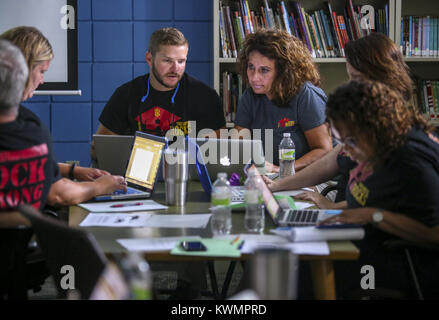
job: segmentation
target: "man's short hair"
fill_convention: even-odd
[[[21,50],[7,40],[0,39],[0,114],[8,114],[17,109],[21,101],[24,89],[26,84],[28,73],[28,67],[21,51]]]
[[[158,30],[154,31],[150,38],[148,51],[154,56],[160,49],[160,45],[182,46],[184,45],[188,46],[188,42],[182,32],[175,28],[163,28]]]

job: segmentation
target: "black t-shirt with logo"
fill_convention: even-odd
[[[23,109],[24,113],[19,116],[16,121],[0,124],[0,211],[4,211],[16,209],[21,204],[29,204],[38,209],[42,209],[44,207],[51,185],[61,178],[58,166],[54,160],[50,135],[46,128],[40,125],[37,117],[32,120],[32,114],[28,109]]]
[[[140,131],[160,136],[164,136],[169,129],[177,128],[188,134],[195,130],[188,125],[188,121],[196,121],[196,132],[206,128],[217,130],[225,125],[225,120],[219,97],[215,91],[196,79],[191,77],[185,73],[182,78],[177,88],[169,91],[158,91],[148,84],[148,75],[140,76],[116,89],[101,114],[99,120],[106,128],[117,134],[126,135],[134,135],[135,131]]]
[[[346,198],[349,208],[368,207],[374,207],[399,213],[404,214],[429,226],[439,225],[439,198],[438,194],[439,186],[439,139],[433,134],[428,135],[418,128],[412,128],[406,138],[404,145],[392,153],[390,159],[384,164],[380,166],[373,166],[369,163],[362,163],[351,171],[346,192]]]

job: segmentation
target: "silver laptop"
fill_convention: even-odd
[[[196,142],[199,148],[199,153],[203,158],[204,164],[211,180],[213,183],[217,178],[217,174],[221,172],[227,173],[229,179],[233,173],[238,173],[241,177],[244,173],[244,167],[251,163],[263,167],[265,162],[265,160],[261,140],[227,139],[217,139],[211,138],[209,139],[197,138]],[[199,180],[199,177],[196,168],[194,164],[190,164],[190,170],[189,170],[191,179]]]
[[[128,190],[125,192],[119,190],[112,194],[99,196],[94,199],[96,201],[117,200],[143,198],[149,198],[152,194],[157,178],[163,155],[163,151],[167,145],[167,139],[164,137],[160,137],[140,132],[136,132],[133,144],[125,174],[125,178],[128,184]]]
[[[107,171],[114,175],[124,175],[127,167],[134,141],[134,136],[114,135],[99,135],[95,134],[93,137],[95,152],[97,160],[97,168]]]
[[[341,210],[326,210],[308,209],[302,210],[294,209],[290,209],[288,203],[281,203],[275,198],[263,179],[260,179],[263,181],[259,185],[262,195],[265,207],[268,214],[276,226],[315,226],[319,221],[324,220],[337,214],[341,213]]]

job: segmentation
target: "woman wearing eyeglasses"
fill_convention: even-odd
[[[408,72],[408,68],[398,48],[390,38],[380,33],[372,33],[372,34],[348,43],[345,48],[346,61],[346,68],[350,80],[359,79],[366,79],[381,82],[393,88],[400,93],[404,100],[409,101],[413,94],[413,84]],[[266,178],[265,179],[272,191],[288,190],[317,185],[337,177],[337,193],[334,203],[316,192],[304,192],[297,198],[314,202],[321,208],[331,208],[335,209],[346,208],[345,192],[350,170],[356,167],[357,163],[344,154],[341,143],[323,157],[294,175],[274,182]],[[338,138],[333,134],[332,139]]]
[[[375,273],[375,286],[402,290],[406,290],[406,280],[400,271],[404,266],[400,260],[384,248],[384,241],[401,238],[412,241],[439,243],[439,139],[433,129],[421,115],[408,108],[400,94],[389,87],[376,81],[351,81],[337,89],[328,99],[326,113],[331,125],[334,137],[339,140],[343,151],[358,164],[350,173],[346,193],[347,207],[353,210],[343,210],[341,214],[327,220],[323,224],[338,222],[365,225],[365,239],[354,242],[360,250],[360,259],[354,263],[342,263],[334,269],[340,273],[336,289],[345,290],[360,289],[361,266],[368,265],[373,266]],[[429,266],[422,266],[422,276],[430,275]]]

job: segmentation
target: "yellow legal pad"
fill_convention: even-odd
[[[207,250],[205,251],[187,251],[183,250],[180,244],[183,240],[179,241],[173,249],[172,248],[171,254],[176,255],[199,256],[220,257],[240,257],[241,255],[239,248],[241,244],[242,240],[240,240],[232,244],[231,243],[232,239],[221,239],[209,238],[205,238],[200,241],[206,246]]]

